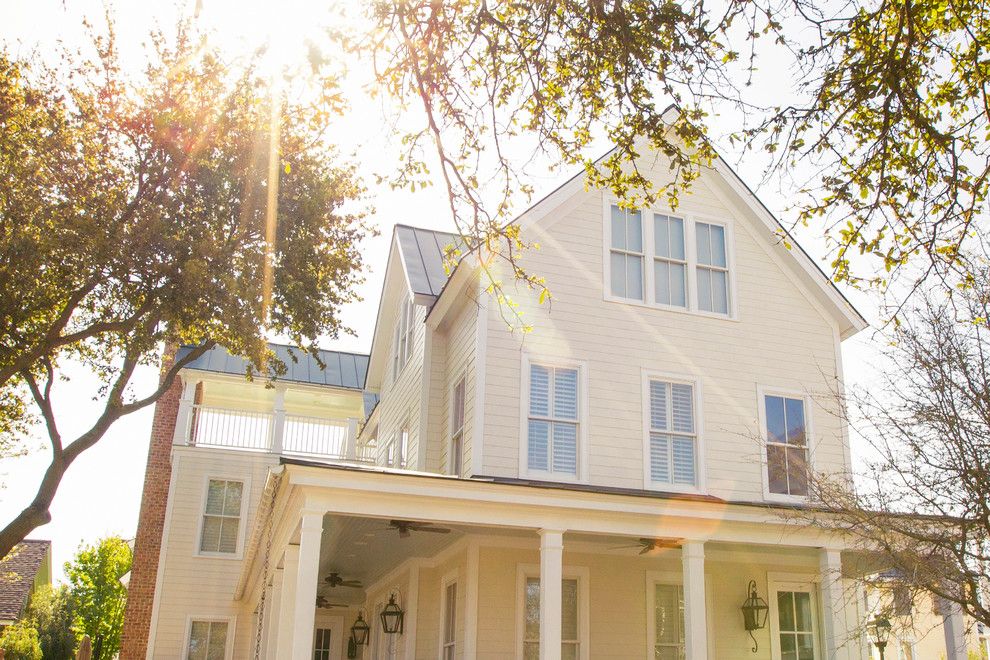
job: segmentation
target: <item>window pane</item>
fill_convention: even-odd
[[[806,440],[804,406],[804,402],[800,399],[793,399],[789,398],[785,399],[786,405],[787,442],[796,445],[806,445]]]
[[[655,302],[659,304],[671,304],[670,263],[662,260],[658,260],[654,262],[655,298]]]
[[[578,373],[576,369],[566,369],[556,368],[554,372],[554,418],[577,419],[578,381]]]
[[[239,516],[241,508],[242,486],[241,482],[228,481],[226,484],[226,493],[223,513],[227,516]]]
[[[546,471],[548,468],[548,454],[549,444],[550,422],[535,420],[529,420],[528,455],[528,465],[529,469]]]
[[[670,264],[669,280],[670,284],[670,300],[669,304],[681,307],[686,307],[686,266],[683,264]]]
[[[781,660],[797,660],[796,642],[795,637],[792,633],[782,633],[780,637],[781,645]]]
[[[206,508],[206,514],[212,514],[219,515],[223,513],[223,505],[225,497],[226,482],[221,480],[209,480]]]
[[[456,583],[451,583],[446,587],[445,603],[444,640],[445,643],[454,642],[455,636],[456,610]]]
[[[666,585],[656,584],[655,589],[655,618],[656,640],[657,644],[679,644],[684,640],[682,616],[683,591],[679,585]]]
[[[539,610],[540,590],[538,578],[526,578],[525,607],[525,638],[529,640],[539,640]]]
[[[188,653],[189,660],[206,660],[208,650],[209,622],[195,621],[191,624],[191,629]]]
[[[711,258],[710,264],[719,267],[725,268],[727,264],[726,259],[724,228],[718,225],[709,225]]]
[[[578,645],[571,643],[562,643],[561,660],[577,660],[578,656]]]
[[[787,472],[785,452],[785,448],[774,445],[767,445],[768,482],[769,492],[777,494],[788,494]]]
[[[696,223],[695,227],[696,231],[696,248],[697,260],[699,264],[711,265],[711,253],[709,225],[702,223]]]
[[[626,268],[626,297],[638,300],[643,300],[643,257],[625,256]]]
[[[698,266],[697,271],[698,303],[698,308],[703,311],[713,311],[712,302],[712,285],[711,280],[712,270]]]
[[[814,647],[814,639],[812,635],[805,634],[797,637],[797,654],[798,660],[815,660]]]
[[[578,640],[578,587],[577,580],[569,579],[562,580],[562,603],[561,626],[561,634],[562,640]]]
[[[667,401],[669,384],[664,382],[650,380],[650,412],[651,428],[658,430],[668,430],[667,415]]]
[[[727,281],[728,273],[724,271],[710,271],[712,291],[712,310],[719,313],[728,314],[728,300]]]
[[[642,240],[642,220],[640,210],[626,212],[626,250],[633,252],[642,253],[643,249]]]
[[[210,634],[208,651],[207,656],[207,660],[224,660],[225,656],[225,646],[227,630],[227,624],[224,622],[214,622],[210,624]]]
[[[659,257],[670,257],[670,218],[664,215],[654,214],[654,243],[655,255]]]
[[[218,551],[220,544],[222,522],[222,518],[206,515],[203,520],[200,549],[203,552],[214,552]]]
[[[681,384],[671,384],[671,393],[672,430],[685,433],[694,433],[693,407],[693,389],[691,385]]]
[[[808,492],[807,450],[799,447],[787,447],[787,468],[789,488],[789,493],[793,495],[802,496],[806,496]]]
[[[664,647],[657,647],[655,650],[655,660],[683,660],[684,656],[682,650],[675,646],[668,646]]]
[[[573,424],[557,422],[552,425],[553,429],[553,471],[575,475],[577,471],[577,459],[576,455],[577,443],[577,425]]]
[[[655,482],[666,483],[670,483],[670,436],[658,433],[650,433],[650,460],[651,480]]]
[[[811,596],[809,592],[794,592],[794,598],[796,614],[796,630],[804,632],[810,632],[813,630]]]
[[[784,415],[784,403],[782,397],[772,396],[766,396],[765,401],[766,418],[768,437],[768,442],[779,443],[786,443]]]
[[[218,548],[220,552],[228,553],[232,553],[236,552],[238,531],[239,525],[239,520],[235,518],[222,518],[219,544]]]
[[[684,221],[679,218],[670,218],[670,238],[671,252],[670,256],[675,259],[684,260],[685,256],[684,239]]]
[[[530,643],[528,642],[524,644],[524,660],[539,660],[539,646],[538,642]]]
[[[679,484],[695,485],[695,446],[694,439],[690,437],[678,436],[672,436],[672,448],[673,482]]]
[[[531,365],[530,386],[530,414],[543,417],[549,417],[550,405],[549,399],[550,393],[550,369],[539,365]]]
[[[611,295],[619,297],[626,297],[625,272],[625,255],[619,253],[611,252],[610,258]]]
[[[777,595],[779,619],[779,627],[781,631],[795,631],[794,610],[794,593],[780,590]]]

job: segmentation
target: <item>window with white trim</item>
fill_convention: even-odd
[[[228,622],[222,621],[193,620],[191,623],[187,653],[187,660],[226,660],[226,642],[228,631]]]
[[[579,602],[580,598],[579,579],[564,577],[562,581],[561,604],[561,660],[576,660],[581,657],[580,608],[584,606]],[[540,611],[540,577],[525,577],[523,655],[524,660],[539,660]]]
[[[209,479],[200,538],[200,552],[205,553],[236,554],[238,545],[244,482],[222,479]]]
[[[694,404],[694,386],[688,383],[672,382],[650,378],[649,383],[649,471],[651,484],[697,486],[697,437]]]
[[[612,204],[611,209],[610,276],[612,296],[642,301],[644,289],[644,263],[642,211],[625,209]]]
[[[448,465],[448,473],[459,476],[462,472],[463,450],[463,440],[465,417],[465,378],[461,377],[454,386],[452,393],[451,420],[450,422],[451,434]]]
[[[776,631],[780,660],[818,660],[819,656],[817,625],[812,589],[783,588],[776,591],[775,596]]]
[[[451,581],[444,587],[443,602],[443,619],[442,624],[443,628],[442,645],[442,660],[454,660],[456,647],[456,611],[457,585],[455,581]]]
[[[716,222],[704,221],[659,212],[622,209],[616,204],[610,204],[605,220],[607,231],[607,296],[614,299],[729,316],[731,312],[731,283],[727,227]]]
[[[769,394],[764,396],[764,405],[766,433],[768,489],[770,494],[804,497],[808,496],[808,442],[805,403],[804,399]]]
[[[657,660],[685,660],[685,653],[684,598],[682,585],[657,582],[654,585],[653,602],[654,652],[653,657]]]
[[[415,304],[407,296],[400,305],[394,331],[392,351],[392,382],[395,382],[411,356],[413,349],[413,340],[415,325]]]
[[[696,276],[697,284],[698,310],[728,315],[729,309],[729,278],[726,251],[725,229],[721,225],[698,222],[695,225],[695,238],[697,257]]]
[[[575,367],[558,367],[540,364],[531,364],[528,421],[527,468],[531,471],[573,476],[578,475],[578,446],[580,434],[579,407],[579,369]]]
[[[315,632],[314,660],[331,660],[331,649],[332,629],[328,628],[317,628]]]

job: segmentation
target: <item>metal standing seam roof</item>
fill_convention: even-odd
[[[326,367],[322,368],[315,357],[294,347],[280,344],[269,344],[269,346],[286,367],[286,373],[280,376],[278,380],[359,390],[363,390],[369,361],[368,355],[326,350],[319,350],[317,354]],[[248,368],[248,361],[241,357],[232,355],[224,348],[216,346],[188,364],[185,368],[190,369],[243,376]],[[183,346],[176,352],[177,359],[193,350],[193,346]],[[255,370],[255,377],[260,375]]]
[[[410,286],[414,294],[425,295],[435,297],[439,296],[448,279],[448,274],[444,266],[444,248],[450,245],[456,245],[463,248],[463,240],[459,235],[447,232],[418,228],[400,224],[395,226],[395,233]]]
[[[37,574],[50,550],[51,542],[46,540],[25,540],[18,544],[7,558],[0,562],[0,621],[13,621],[21,616],[35,582]]]

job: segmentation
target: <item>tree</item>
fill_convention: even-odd
[[[127,592],[120,580],[131,569],[132,553],[127,542],[118,537],[106,537],[92,546],[82,547],[71,562],[65,563],[65,569],[75,610],[75,628],[78,639],[87,634],[92,641],[92,657],[96,660],[108,660],[117,654],[122,630]]]
[[[31,599],[26,618],[37,632],[42,655],[47,660],[72,660],[75,654],[76,638],[73,628],[75,621],[75,610],[70,592],[66,586],[52,587],[46,585],[36,591]]]
[[[271,78],[259,72],[258,58],[233,65],[187,22],[180,25],[174,38],[154,33],[147,68],[136,78],[121,72],[112,25],[106,34],[93,34],[93,56],[66,52],[57,69],[0,52],[0,291],[0,437],[22,434],[34,418],[42,421],[52,457],[33,501],[0,531],[0,557],[50,516],[49,509],[62,477],[78,456],[98,442],[117,419],[152,404],[172,386],[180,369],[216,344],[249,359],[261,372],[275,378],[285,369],[266,350],[266,335],[284,335],[308,351],[318,337],[336,337],[344,329],[337,313],[352,298],[362,261],[356,245],[367,231],[360,218],[342,207],[361,194],[350,166],[339,164],[324,129],[337,109],[330,80],[323,80],[324,95],[305,97],[287,84],[281,96],[272,92]],[[87,365],[103,381],[93,408],[99,412],[91,426],[74,437],[65,436],[56,401],[57,385],[69,360]],[[184,358],[167,365],[157,389],[135,392],[132,378],[138,365],[161,364],[163,345],[196,345]]]
[[[0,648],[4,651],[4,660],[42,660],[43,656],[37,632],[27,620],[20,620],[5,628],[0,639]]]
[[[892,569],[885,582],[906,592],[922,592],[958,605],[978,622],[990,626],[990,504],[986,498],[990,488],[990,326],[990,267],[985,264],[976,274],[973,287],[963,288],[953,303],[940,293],[926,295],[894,331],[881,383],[867,392],[852,392],[848,400],[849,420],[871,449],[857,474],[855,490],[846,478],[816,475],[812,490],[821,509],[796,512],[788,515],[840,533],[862,547],[879,569]]]
[[[515,276],[540,289],[539,275],[525,272],[516,257],[523,245],[514,225],[505,225],[517,191],[529,192],[521,160],[511,154],[518,143],[548,155],[552,162],[583,166],[589,184],[607,187],[631,206],[665,200],[676,208],[678,197],[713,160],[712,119],[717,115],[730,124],[729,143],[766,151],[770,162],[767,173],[799,177],[796,222],[820,224],[831,241],[833,276],[856,285],[886,288],[899,273],[913,286],[926,277],[968,282],[973,272],[964,247],[973,239],[990,187],[990,70],[985,66],[990,6],[983,2],[928,0],[817,2],[813,0],[731,0],[725,2],[650,0],[561,0],[556,2],[392,0],[373,4],[374,32],[353,47],[373,56],[382,86],[419,113],[403,144],[408,148],[395,184],[415,187],[439,178],[447,188],[451,214],[476,249],[504,246],[498,252],[518,267]],[[644,143],[662,153],[671,163],[670,180],[657,185],[641,176],[635,165]],[[603,136],[616,148],[598,161],[586,149]],[[756,90],[761,75],[771,76],[766,89]],[[439,163],[437,176],[430,174],[426,163]],[[481,185],[495,175],[496,185]]]

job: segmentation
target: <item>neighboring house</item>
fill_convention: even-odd
[[[46,540],[33,540],[27,539],[18,544],[4,560],[0,562],[0,632],[7,626],[19,620],[23,615],[31,597],[39,587],[51,584],[52,579],[51,560],[51,542]]]
[[[862,659],[870,652],[857,630],[868,612],[862,598],[848,598],[853,559],[847,539],[794,523],[785,513],[807,502],[808,470],[847,474],[851,465],[846,427],[835,411],[834,392],[842,387],[841,343],[867,325],[800,248],[787,249],[780,225],[723,161],[704,172],[675,211],[660,204],[632,213],[576,177],[517,218],[525,238],[543,246],[525,255],[525,267],[546,279],[553,305],[539,305],[498,259],[487,266],[506,285],[533,332],[512,331],[489,296],[476,259],[468,256],[447,277],[442,256],[453,235],[405,226],[395,228],[370,356],[324,351],[318,360],[277,347],[290,372],[272,388],[243,379],[245,365],[217,348],[189,365],[156,408],[121,658],[343,658],[359,612],[371,630],[361,658],[451,658]],[[748,634],[741,611],[751,580],[769,608],[767,625]],[[670,173],[663,158],[650,156],[638,166],[661,181]],[[402,632],[387,633],[381,616],[398,610],[403,612]]]

